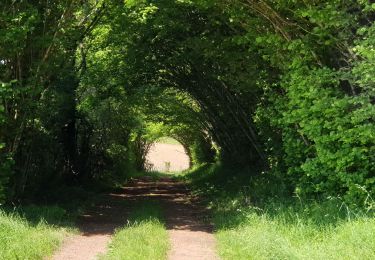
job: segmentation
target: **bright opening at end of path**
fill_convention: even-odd
[[[190,161],[189,156],[187,155],[183,145],[174,139],[169,137],[164,137],[166,138],[161,138],[153,144],[148,153],[146,159],[150,171],[167,172],[180,172],[189,169]]]

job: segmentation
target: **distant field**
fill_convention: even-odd
[[[154,143],[146,157],[151,171],[168,172],[181,172],[189,168],[189,158],[185,151],[184,147],[178,142],[171,138],[165,138],[162,140],[166,142],[159,142]]]

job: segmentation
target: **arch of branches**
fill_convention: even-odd
[[[363,201],[374,192],[374,94],[375,29],[374,24],[375,9],[371,1],[308,1],[234,0],[196,1],[180,0],[108,1],[61,1],[54,6],[48,1],[18,1],[4,0],[0,9],[0,98],[0,202],[42,190],[45,184],[117,177],[121,178],[134,167],[141,169],[144,162],[142,149],[162,135],[173,136],[186,147],[194,163],[211,162],[215,160],[241,167],[258,166],[273,179],[281,179],[289,190],[303,194],[340,194],[349,202]]]

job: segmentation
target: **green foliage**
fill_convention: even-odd
[[[94,131],[90,141],[92,149],[107,161],[102,163],[102,167],[93,164],[91,172],[98,176],[109,175],[114,172],[130,172],[132,167],[139,171],[146,167],[145,157],[153,142],[163,136],[171,136],[181,142],[189,152],[191,144],[205,135],[202,128],[200,110],[196,102],[188,93],[154,83],[139,82],[135,79],[139,73],[138,68],[133,68],[132,64],[128,64],[127,60],[132,58],[132,54],[124,50],[130,40],[123,35],[123,28],[112,21],[119,18],[114,14],[124,10],[115,6],[112,14],[104,19],[102,23],[93,32],[93,37],[86,40],[87,52],[85,58],[88,68],[84,71],[78,91],[79,99],[78,109],[88,120],[89,125]],[[120,147],[126,152],[114,157],[110,147]],[[105,161],[93,155],[94,162]],[[129,166],[124,165],[120,166],[120,162],[125,162]],[[94,143],[101,143],[100,147]],[[113,168],[107,167],[113,164]],[[112,34],[107,33],[112,30]]]
[[[337,93],[338,82],[336,73],[326,68],[311,70],[306,69],[298,70],[293,70],[292,78],[282,85],[287,87],[288,91],[286,97],[284,111],[280,118],[274,121],[274,126],[284,129],[283,138],[283,145],[286,153],[285,162],[288,166],[288,173],[294,175],[298,178],[297,191],[301,193],[327,192],[329,194],[339,194],[345,192],[348,200],[368,196],[364,189],[371,189],[373,180],[371,175],[374,171],[373,155],[374,139],[372,135],[375,129],[371,121],[375,111],[368,96],[351,97]]]
[[[65,181],[72,181],[84,167],[80,163],[85,164],[84,149],[76,143],[79,130],[75,129],[80,123],[76,113],[75,90],[78,85],[75,68],[75,62],[76,52],[83,38],[90,33],[101,12],[101,1],[92,1],[56,3],[41,1],[25,2],[1,1],[0,30],[2,37],[0,45],[0,75],[2,83],[0,94],[1,105],[4,109],[1,118],[0,143],[4,143],[4,147],[0,153],[2,170],[1,175],[6,173],[8,178],[7,201],[14,200],[27,196],[31,196],[43,187]],[[12,170],[9,166],[9,157],[13,160]],[[10,82],[4,91],[3,81]]]
[[[0,159],[0,205],[4,202],[6,201],[7,188],[6,188],[9,182],[9,177],[11,176],[12,172],[13,160],[10,158],[3,155],[0,155],[1,156]]]
[[[17,2],[7,0],[2,3],[0,19],[0,74],[2,82],[0,109],[0,157],[1,161],[0,200],[4,200],[6,186],[9,201],[28,193],[34,193],[53,180],[69,183],[85,183],[89,180],[123,180],[133,168],[145,168],[145,155],[152,142],[163,135],[173,137],[185,147],[194,164],[219,160],[224,164],[247,168],[250,164],[261,170],[248,172],[253,176],[265,171],[269,179],[283,180],[285,191],[307,197],[341,196],[348,203],[366,208],[368,199],[374,196],[375,166],[374,89],[374,6],[367,1],[269,1],[242,0],[198,1],[100,1],[66,2],[53,5],[47,1]]]
[[[6,187],[9,181],[9,177],[11,176],[12,170],[13,159],[6,153],[5,148],[4,137],[5,133],[1,129],[3,129],[6,122],[6,116],[4,104],[0,104],[0,205],[4,202],[6,198],[6,194],[7,190]],[[11,95],[11,84],[7,84],[0,81],[0,96],[5,97]]]
[[[373,195],[374,169],[374,144],[375,144],[373,119],[375,115],[371,82],[364,80],[374,73],[365,67],[373,58],[371,52],[366,51],[371,44],[365,35],[370,32],[373,25],[361,27],[361,20],[368,19],[367,14],[361,14],[346,11],[354,6],[341,0],[316,6],[296,6],[293,20],[298,21],[303,18],[309,18],[300,25],[307,30],[311,33],[301,32],[296,27],[294,31],[299,33],[291,39],[274,41],[275,35],[264,36],[256,42],[262,49],[263,57],[270,60],[271,65],[280,69],[279,82],[265,84],[264,100],[258,108],[256,119],[265,139],[270,133],[267,128],[272,127],[280,132],[279,136],[272,134],[272,141],[267,144],[270,154],[270,159],[275,175],[287,170],[288,174],[287,178],[295,185],[295,190],[299,195],[306,194],[343,195],[346,201],[361,206],[365,206],[367,199]],[[358,34],[353,34],[351,28],[358,28]],[[358,66],[364,66],[359,74]],[[279,7],[281,11],[286,7]],[[337,29],[341,33],[334,33]],[[278,57],[275,61],[272,57]]]

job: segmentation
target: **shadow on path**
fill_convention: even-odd
[[[57,260],[76,259],[94,259],[98,254],[105,253],[108,244],[115,229],[120,227],[127,223],[129,213],[135,205],[144,200],[157,200],[164,209],[166,221],[166,226],[168,230],[170,239],[171,247],[168,257],[170,259],[219,259],[215,253],[215,241],[212,232],[212,225],[204,222],[208,215],[205,209],[198,206],[197,200],[190,195],[190,192],[183,183],[168,178],[164,178],[157,180],[147,177],[143,177],[132,181],[131,183],[115,192],[102,196],[93,207],[86,211],[79,219],[77,224],[81,234],[73,236],[65,241],[62,247],[55,255],[53,259]]]
[[[201,259],[210,260],[219,258],[215,252],[215,247],[216,243],[213,234],[213,226],[208,222],[209,218],[209,214],[205,208],[199,206],[198,199],[193,197],[184,183],[168,178],[162,178],[154,182],[147,178],[135,180],[130,186],[124,188],[123,193],[113,195],[127,198],[127,200],[150,199],[154,199],[160,201],[165,211],[166,223],[170,239],[171,247],[168,258],[173,260],[194,259]]]

